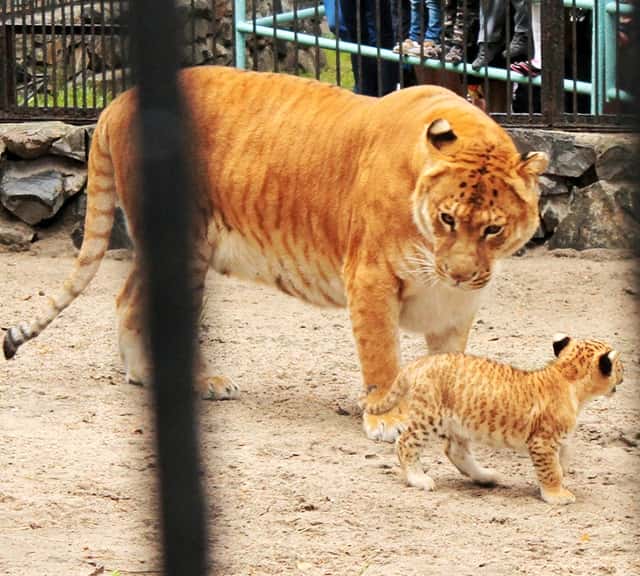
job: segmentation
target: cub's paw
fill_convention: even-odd
[[[229,400],[238,398],[240,394],[240,388],[232,381],[226,377],[216,376],[202,378],[201,385],[202,398],[206,400]]]
[[[414,470],[409,470],[406,474],[406,483],[410,486],[422,489],[426,491],[431,491],[435,490],[435,483],[432,478],[423,472]]]
[[[394,442],[400,434],[404,431],[406,422],[408,415],[405,402],[401,402],[389,411],[383,414],[377,415],[363,413],[363,426],[368,438],[378,441]]]
[[[557,505],[564,505],[569,504],[575,502],[576,498],[568,489],[562,488],[551,490],[541,488],[541,496],[544,501],[550,504]]]

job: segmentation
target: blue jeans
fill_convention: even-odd
[[[392,49],[394,45],[394,39],[391,6],[392,0],[360,0],[360,38],[358,38],[358,13],[356,0],[340,0],[340,6],[344,22],[346,33],[342,38],[348,41],[376,47],[378,42],[382,48]],[[356,93],[374,96],[382,96],[395,90],[398,79],[398,63],[385,60],[380,61],[380,78],[378,78],[378,65],[375,58],[367,57],[360,57],[356,54],[352,54],[351,58],[356,84],[355,89]],[[376,6],[380,11],[381,30],[377,30],[376,22]]]
[[[411,15],[409,33],[409,38],[417,42],[422,42],[421,33],[422,28],[425,40],[430,40],[439,42],[442,28],[441,11],[441,7],[440,0],[410,0],[411,8]],[[421,21],[421,11],[420,4],[424,2],[424,22]]]

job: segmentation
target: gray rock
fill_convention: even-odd
[[[0,244],[7,247],[12,251],[24,251],[29,249],[31,244],[36,238],[36,233],[32,228],[10,216],[5,210],[0,209]]]
[[[566,183],[562,181],[562,179],[551,177],[541,176],[539,180],[540,192],[540,196],[561,195],[565,195],[569,193],[569,189]]]
[[[599,143],[596,149],[597,155],[595,167],[598,178],[613,182],[628,180],[628,181],[640,179],[640,166],[636,161],[637,147],[637,143],[634,138],[627,135],[619,135],[603,135],[600,139]]]
[[[557,227],[569,213],[569,209],[570,199],[569,195],[555,195],[542,198],[540,204],[540,214],[542,222],[546,235],[553,234]]]
[[[44,157],[30,162],[18,161],[6,162],[4,172],[0,181],[0,201],[4,207],[24,222],[34,225],[55,215],[64,203],[66,199],[80,191],[86,185],[86,169],[70,160],[52,157]]]
[[[50,149],[50,153],[56,155],[70,158],[84,162],[87,157],[87,152],[85,148],[86,131],[84,127],[70,126],[70,128],[64,136],[53,142]]]
[[[558,225],[549,243],[549,248],[572,248],[580,250],[595,248],[603,248],[638,249],[640,238],[640,222],[637,218],[638,212],[636,194],[632,189],[623,194],[619,188],[603,181],[599,181],[575,192],[569,208],[569,213]]]
[[[508,129],[520,153],[533,151],[545,151],[549,156],[551,162],[545,174],[575,178],[582,176],[596,161],[596,153],[592,145],[577,142],[575,136],[570,133],[520,129]]]
[[[64,138],[75,127],[59,122],[28,122],[19,124],[0,124],[0,138],[4,143],[8,151],[24,159],[33,159],[45,155],[51,147],[54,141]]]

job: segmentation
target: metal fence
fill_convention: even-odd
[[[410,0],[229,0],[180,0],[179,4],[184,41],[182,64],[218,64],[311,76],[376,96],[421,82],[444,85],[484,108],[503,124],[573,128],[629,129],[631,83],[619,71],[632,57],[627,30],[633,17],[633,4],[619,0],[446,0],[418,3],[413,15]],[[93,120],[114,96],[133,83],[125,65],[128,46],[126,23],[122,13],[127,3],[116,0],[7,0],[2,4],[0,36],[0,119],[64,118],[71,121]]]

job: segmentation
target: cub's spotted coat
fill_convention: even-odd
[[[429,490],[434,488],[434,481],[422,471],[419,458],[420,447],[430,438],[445,439],[445,453],[460,472],[480,484],[496,484],[497,474],[476,464],[469,443],[476,441],[498,447],[504,446],[519,450],[528,450],[537,474],[542,498],[549,503],[565,504],[575,501],[573,494],[563,487],[563,473],[566,469],[567,439],[574,429],[579,412],[586,402],[597,396],[612,394],[623,377],[623,368],[618,353],[605,343],[593,340],[575,340],[563,335],[556,335],[553,345],[557,359],[542,369],[528,372],[483,358],[457,354],[429,356],[416,361],[402,370],[386,397],[376,404],[369,403],[366,408],[374,414],[388,411],[403,398],[408,403],[409,416],[407,427],[397,440],[397,453],[407,484]]]

